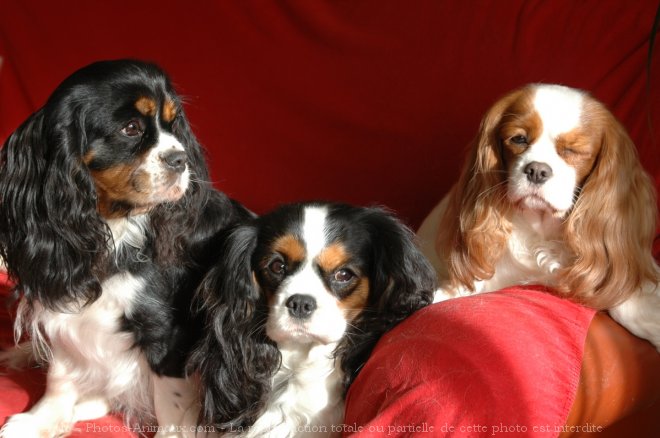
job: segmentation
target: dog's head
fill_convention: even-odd
[[[155,65],[133,60],[119,60],[94,63],[75,72],[61,83],[43,106],[18,128],[7,140],[0,154],[0,252],[12,277],[26,296],[34,296],[51,308],[69,301],[93,300],[101,290],[99,280],[107,268],[106,262],[113,247],[108,221],[154,212],[165,204],[179,204],[184,195],[191,196],[198,190],[192,180],[207,180],[207,174],[201,150],[190,130],[179,99],[165,73]],[[170,206],[168,216],[176,215],[177,207]]]
[[[360,244],[347,237],[346,224],[338,223],[333,227],[327,208],[305,208],[279,211],[268,217],[268,222],[278,226],[259,227],[258,244],[253,255],[252,269],[258,287],[267,298],[269,309],[266,331],[269,338],[281,344],[333,343],[339,341],[345,332],[347,325],[359,315],[366,305],[370,290],[367,261],[362,247],[369,245],[362,236]]]
[[[76,157],[88,168],[97,196],[97,208],[103,217],[110,218],[145,212],[164,202],[178,201],[188,187],[191,170],[189,166],[189,147],[179,125],[186,123],[180,100],[164,72],[155,65],[132,61],[111,61],[95,63],[78,71],[64,81],[53,94],[43,110],[44,128],[53,138],[46,138],[44,158],[52,163],[56,156]]]

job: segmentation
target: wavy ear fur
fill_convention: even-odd
[[[565,294],[598,309],[611,308],[623,301],[646,282],[659,283],[658,270],[652,255],[652,247],[656,229],[657,212],[655,191],[650,178],[644,171],[637,156],[636,148],[625,130],[609,111],[595,101],[590,101],[587,113],[591,115],[587,122],[594,125],[593,129],[601,129],[603,133],[600,153],[594,168],[584,184],[565,226],[565,239],[576,258],[573,264],[565,270],[566,286]]]
[[[261,413],[270,392],[271,378],[280,365],[280,354],[275,344],[266,337],[265,324],[268,314],[268,303],[254,280],[251,264],[251,259],[257,243],[257,229],[251,225],[243,225],[228,231],[223,240],[218,253],[223,258],[208,274],[199,289],[199,297],[202,307],[207,314],[205,337],[191,357],[190,368],[200,372],[202,384],[203,412],[204,421],[213,424],[220,429],[235,429],[252,425]]]
[[[526,90],[522,89],[513,92],[501,99],[492,106],[483,118],[477,135],[471,145],[468,159],[463,168],[458,182],[450,192],[447,207],[439,223],[436,244],[436,251],[441,260],[445,260],[449,278],[441,281],[449,281],[454,288],[460,285],[472,289],[474,285],[474,279],[488,279],[494,274],[494,264],[504,249],[506,240],[511,231],[511,225],[507,219],[506,186],[507,173],[504,161],[497,129],[506,111]]]
[[[0,152],[0,254],[5,261],[10,276],[17,286],[17,290],[31,301],[36,299],[48,309],[75,310],[78,306],[95,300],[101,293],[100,276],[108,256],[110,236],[109,229],[96,210],[96,193],[91,176],[81,161],[85,143],[83,114],[65,110],[62,104],[56,100],[34,114],[11,135]]]
[[[366,306],[358,317],[351,325],[348,333],[337,348],[336,355],[340,358],[345,377],[346,389],[357,375],[369,356],[375,345],[382,335],[414,312],[432,303],[436,279],[435,271],[416,246],[414,233],[389,214],[378,208],[365,209],[364,216],[359,219],[360,223],[366,223],[371,238],[370,259],[370,289],[369,298]]]

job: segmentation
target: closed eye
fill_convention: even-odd
[[[562,156],[573,155],[578,155],[581,153],[576,150],[571,148],[566,147],[562,149],[561,150],[561,154]]]

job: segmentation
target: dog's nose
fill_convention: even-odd
[[[532,183],[540,185],[545,183],[553,174],[552,168],[545,163],[539,162],[532,162],[524,167],[524,172],[527,176],[527,179]]]
[[[300,319],[306,319],[310,317],[317,307],[317,303],[314,297],[307,295],[297,294],[292,296],[287,300],[285,304],[291,316]]]
[[[169,150],[171,151],[164,152],[159,155],[160,159],[168,166],[174,171],[181,173],[185,170],[187,162],[187,155],[184,151],[176,150]]]

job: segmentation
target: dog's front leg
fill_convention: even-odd
[[[65,361],[59,359],[54,351],[53,357],[49,365],[46,390],[42,398],[27,412],[15,415],[10,418],[0,431],[0,438],[47,438],[67,435],[71,430],[75,421],[74,415],[75,407],[80,395],[80,391],[72,377]]]
[[[196,384],[193,378],[179,378],[154,375],[153,380],[155,413],[158,424],[157,438],[191,438],[197,436],[198,416],[200,409]]]

